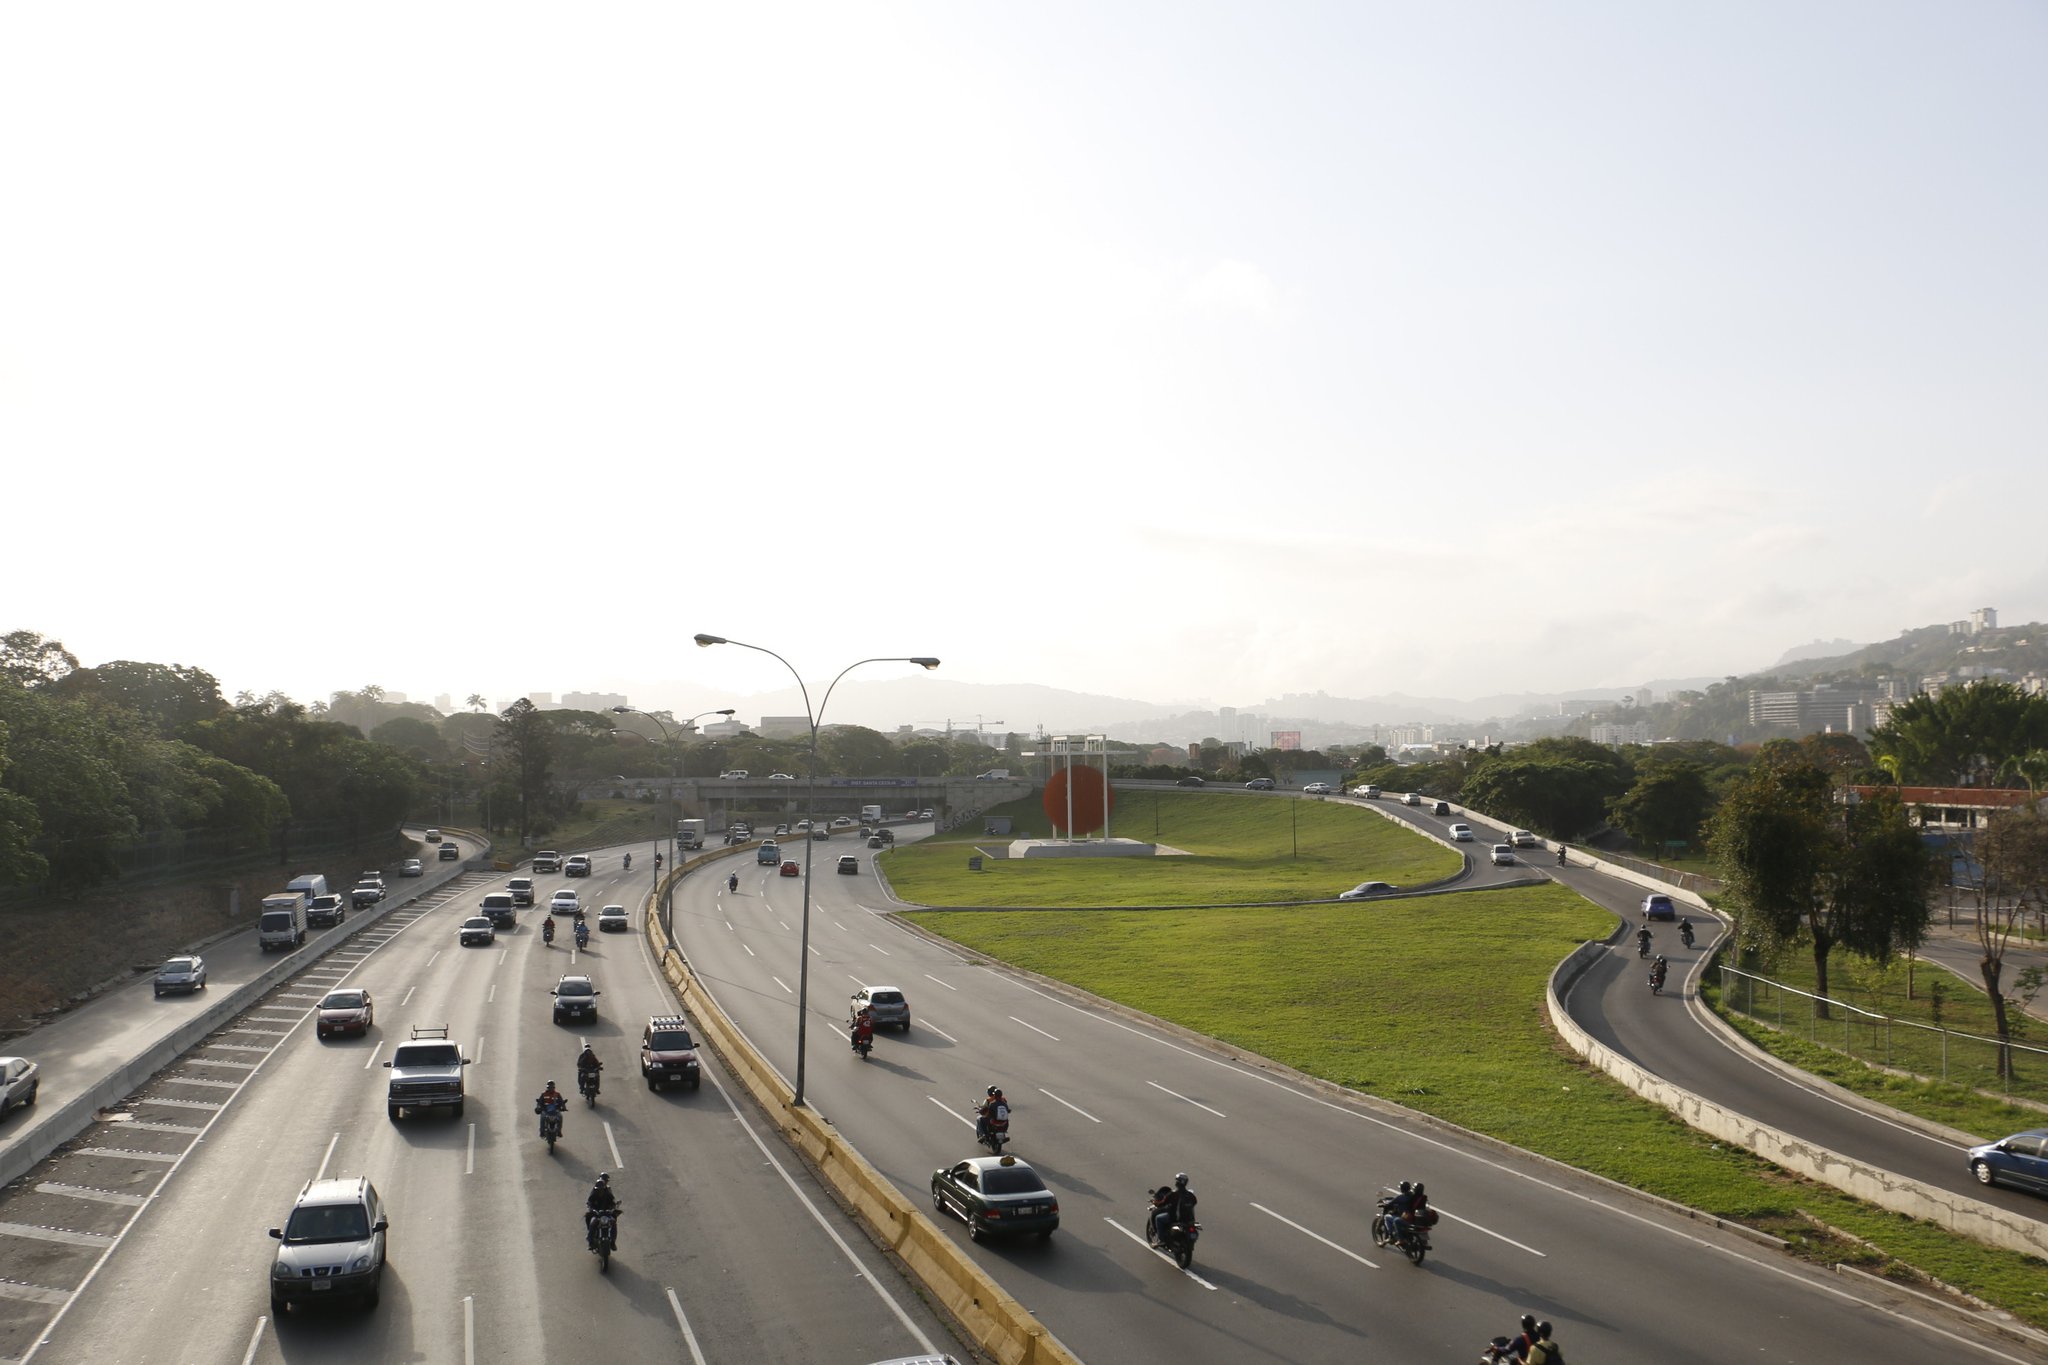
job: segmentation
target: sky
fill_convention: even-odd
[[[684,713],[787,683],[776,659],[690,643],[702,631],[765,645],[812,682],[868,656],[934,654],[952,680],[1055,686],[1171,704],[1248,705],[1288,692],[1473,696],[1746,672],[1813,638],[1875,640],[1992,605],[2007,624],[2048,617],[2041,493],[2048,488],[2048,9],[2025,3],[1165,3],[276,5],[191,3],[0,8],[0,469],[10,508],[0,626],[59,638],[88,665],[121,658],[204,667],[226,688],[315,698],[372,683],[414,697],[615,691]]]

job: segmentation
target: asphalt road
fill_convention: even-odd
[[[147,1087],[116,1117],[0,1199],[0,1280],[41,1293],[0,1291],[0,1357],[54,1362],[624,1360],[850,1362],[952,1346],[945,1327],[750,1111],[714,1063],[700,1091],[649,1091],[637,1075],[638,1030],[649,1014],[673,1010],[639,934],[595,935],[587,953],[542,946],[537,909],[491,947],[457,947],[455,926],[502,877],[470,875],[321,960]],[[301,1184],[320,1175],[370,1175],[391,1207],[390,1267],[377,1309],[299,1309],[273,1322],[267,1289],[272,1240]],[[465,1114],[386,1120],[382,1061],[413,1024],[446,1025],[472,1058]],[[551,985],[570,970],[592,974],[603,992],[598,1024],[584,1028],[608,1068],[597,1108],[574,1104],[554,1154],[537,1138],[531,1100],[550,1076],[571,1092],[581,1034],[551,1022]],[[343,983],[375,992],[377,1025],[365,1040],[317,1041],[307,1014],[324,990]],[[619,1251],[605,1275],[583,1245],[580,1209],[596,1171],[610,1170],[624,1208]],[[638,903],[652,870],[626,882],[603,853],[593,879],[539,878],[540,900],[564,883],[591,903]]]
[[[911,1198],[927,1202],[931,1171],[974,1152],[969,1109],[990,1081],[1002,1083],[1014,1107],[1012,1152],[1037,1166],[1061,1199],[1062,1228],[1050,1241],[970,1246],[968,1252],[1083,1357],[1098,1362],[1336,1362],[1467,1358],[1527,1310],[1553,1320],[1574,1360],[1801,1362],[1906,1358],[2025,1359],[2013,1349],[1892,1308],[1871,1291],[1817,1273],[1739,1237],[1703,1227],[1592,1179],[1440,1129],[1391,1107],[1333,1096],[1238,1057],[989,966],[893,924],[863,848],[857,877],[829,871],[851,840],[818,844],[811,921],[807,1098]],[[728,894],[724,872],[688,877],[678,903],[677,932],[703,983],[785,1077],[794,1073],[803,884],[738,857],[739,891]],[[1366,1228],[1375,1187],[1403,1178],[1425,1179],[1444,1217],[1434,1254],[1419,1268],[1373,1248]],[[1206,1231],[1189,1274],[1141,1245],[1143,1194],[1181,1169],[1191,1173]],[[914,1004],[909,1034],[882,1033],[870,1062],[853,1056],[842,1035],[849,993],[859,984],[901,986]],[[963,1226],[940,1220],[965,1247]],[[1474,1038],[1486,1036],[1482,1000]]]

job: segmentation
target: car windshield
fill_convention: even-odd
[[[433,1044],[420,1046],[408,1046],[400,1049],[394,1063],[400,1067],[450,1066],[460,1062],[459,1049],[453,1044]]]
[[[650,1047],[656,1051],[680,1051],[693,1049],[692,1037],[685,1031],[656,1031],[650,1039]]]
[[[300,1207],[294,1210],[285,1231],[285,1242],[297,1244],[362,1240],[369,1235],[369,1223],[364,1209],[360,1204]]]
[[[593,989],[590,983],[586,981],[570,980],[563,980],[558,987],[558,994],[566,996],[578,996],[591,994]]]
[[[891,990],[889,991],[875,991],[871,997],[873,1003],[883,1005],[891,1005],[903,1003],[903,997],[900,992]]]
[[[339,1009],[360,1009],[363,1004],[363,993],[359,991],[341,991],[331,993],[322,1000],[319,1008],[332,1010]]]
[[[464,928],[490,928],[490,921],[485,917],[479,916],[467,919],[464,923]]]
[[[1008,1195],[1046,1193],[1046,1188],[1030,1169],[1016,1167],[994,1167],[983,1171],[982,1186],[985,1193],[993,1195]]]
[[[160,974],[183,974],[192,971],[193,965],[190,959],[182,958],[174,958],[166,962],[160,970]]]

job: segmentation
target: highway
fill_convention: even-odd
[[[0,1358],[38,1362],[537,1361],[552,1359],[856,1362],[953,1346],[947,1329],[737,1096],[715,1063],[700,1090],[649,1091],[637,1075],[638,1030],[649,1014],[673,1011],[639,933],[595,935],[587,953],[542,946],[537,909],[491,947],[458,948],[455,927],[502,877],[473,873],[441,887],[328,954],[162,1075],[67,1151],[0,1196]],[[391,1208],[390,1266],[377,1309],[299,1309],[274,1321],[266,1287],[277,1227],[302,1183],[321,1175],[369,1175]],[[385,1118],[383,1057],[419,1024],[448,1026],[471,1058],[465,1114]],[[589,1036],[608,1068],[598,1107],[573,1106],[554,1154],[536,1137],[531,1099],[551,1076],[572,1094],[578,1033],[551,1023],[549,988],[568,971],[590,973],[604,993]],[[605,1276],[583,1246],[580,1209],[596,1172],[611,1170],[623,1207],[619,1251]],[[335,984],[368,987],[377,999],[376,1028],[363,1040],[316,1040],[308,1011]],[[539,879],[539,899],[567,884],[598,905],[638,905],[652,872],[624,879],[615,856],[600,852],[596,877]]]
[[[1961,1359],[2024,1360],[2015,1348],[1896,1310],[1872,1290],[1827,1276],[1596,1181],[1371,1101],[1347,1099],[1141,1020],[986,964],[896,925],[863,848],[859,876],[835,876],[832,861],[853,846],[844,836],[815,846],[807,1098],[910,1198],[927,1202],[931,1171],[974,1152],[969,1108],[990,1081],[1002,1083],[1014,1107],[1012,1152],[1037,1166],[1061,1199],[1062,1229],[1047,1243],[969,1245],[960,1223],[944,1223],[969,1253],[1085,1359],[1104,1362],[1307,1362],[1467,1358],[1526,1309],[1553,1320],[1572,1359],[1663,1361],[1905,1359],[1940,1351]],[[676,928],[701,983],[787,1078],[793,1074],[802,883],[757,866],[747,854],[685,879]],[[1444,1217],[1433,1256],[1419,1268],[1372,1248],[1366,1224],[1375,1187],[1402,1178],[1425,1179]],[[1179,1170],[1190,1172],[1207,1232],[1187,1274],[1140,1243],[1144,1193]],[[842,1034],[849,993],[860,983],[903,987],[916,1017],[909,1036],[883,1032],[869,1063],[852,1056]],[[739,871],[738,893],[727,893],[726,870]]]
[[[1631,936],[1582,975],[1565,997],[1568,1011],[1592,1036],[1628,1059],[1695,1094],[1835,1152],[1922,1183],[1964,1195],[2038,1221],[2048,1216],[2048,1205],[2039,1196],[2003,1187],[1985,1187],[1972,1178],[1956,1138],[1871,1102],[1848,1103],[1842,1092],[1787,1068],[1771,1066],[1755,1050],[1730,1040],[1710,1022],[1698,996],[1698,978],[1717,935],[1727,928],[1719,917],[1688,910],[1698,929],[1695,948],[1685,949],[1673,924],[1653,924],[1653,952],[1666,956],[1672,972],[1663,995],[1651,994]],[[1576,863],[1562,868],[1538,858],[1531,864],[1634,927],[1645,891],[1640,886]],[[1389,811],[1410,824],[1438,833],[1451,819],[1469,822],[1483,839],[1500,826],[1462,811],[1446,819],[1394,804]]]

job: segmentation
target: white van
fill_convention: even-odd
[[[291,879],[286,886],[286,891],[302,891],[309,902],[317,898],[330,894],[330,889],[326,878],[320,874],[302,874]]]
[[[259,922],[259,947],[264,953],[276,948],[289,951],[303,944],[307,928],[306,910],[308,902],[303,892],[292,891],[270,895],[263,898]]]

